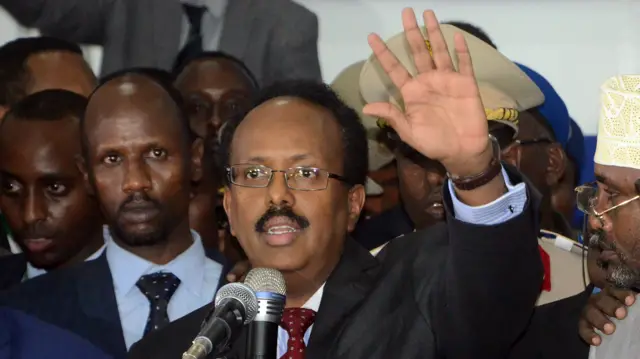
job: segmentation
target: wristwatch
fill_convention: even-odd
[[[447,172],[447,175],[457,189],[466,191],[473,190],[488,183],[501,173],[502,168],[501,161],[501,151],[497,140],[493,135],[489,134],[489,138],[492,145],[493,156],[487,168],[483,171],[481,173],[469,176],[454,176]]]

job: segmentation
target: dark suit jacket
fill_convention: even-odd
[[[105,75],[124,68],[142,66],[170,70],[179,50],[183,11],[179,0],[17,0],[0,0],[0,4],[23,25],[38,28],[44,34],[80,43],[101,45],[104,49],[101,74]],[[220,50],[235,56],[244,61],[262,85],[269,84],[277,80],[302,78],[321,80],[321,75],[317,49],[318,31],[318,20],[315,14],[291,0],[230,0],[228,4],[219,46]]]
[[[24,254],[14,254],[12,255],[0,257],[0,291],[6,290],[21,283],[25,275],[27,262]]]
[[[54,359],[107,359],[112,358],[79,336],[39,320],[22,312],[5,308],[0,308],[0,359],[39,359],[43,358]]]
[[[328,278],[307,350],[307,359],[338,358],[342,359],[435,358],[461,359],[480,358],[506,358],[511,347],[527,326],[541,287],[543,272],[537,245],[538,221],[537,215],[538,195],[528,191],[529,200],[522,215],[498,226],[481,226],[460,222],[451,216],[451,198],[444,199],[450,215],[448,222],[391,241],[377,257],[373,257],[362,247],[348,238],[340,262]],[[208,309],[202,309],[180,319],[137,343],[130,352],[130,358],[177,358],[187,349]],[[243,332],[225,357],[244,359],[245,334]],[[514,175],[513,183],[521,182]]]
[[[60,269],[30,280],[12,289],[0,294],[0,305],[21,310],[42,320],[79,335],[98,347],[106,353],[116,358],[126,358],[126,348],[120,322],[110,269],[105,254],[95,260],[86,262],[71,268]],[[224,278],[229,269],[229,263],[222,262],[224,266],[220,282],[224,282]],[[221,262],[221,256],[217,254],[206,253],[215,260]]]

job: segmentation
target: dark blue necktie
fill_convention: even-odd
[[[152,331],[160,329],[170,323],[167,311],[169,301],[182,281],[173,274],[166,272],[157,272],[143,276],[137,281],[136,285],[147,298],[150,303],[150,310],[148,319],[145,327],[144,334],[145,335]]]
[[[179,53],[175,61],[175,65],[183,64],[190,59],[199,54],[203,51],[202,26],[202,21],[206,8],[201,6],[196,6],[188,4],[183,4],[183,8],[190,25],[187,39],[184,46]]]

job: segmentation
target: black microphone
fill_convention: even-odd
[[[246,285],[239,283],[230,283],[220,288],[217,293],[214,301],[215,307],[204,320],[201,329],[199,333],[193,341],[191,347],[182,355],[182,359],[205,359],[213,350],[217,354],[224,350],[232,334],[236,333],[246,324],[250,323],[255,317],[257,313],[258,303],[257,298],[252,289]]]
[[[255,268],[248,273],[245,280],[245,284],[254,290],[258,301],[258,311],[254,320],[250,324],[247,338],[246,353],[246,359],[277,359],[278,330],[285,306],[286,298],[286,285],[283,275],[278,271],[274,269],[264,268]]]

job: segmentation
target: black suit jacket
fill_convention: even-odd
[[[26,258],[24,254],[12,254],[14,255],[0,256],[0,291],[6,290],[21,283],[26,272],[27,264]]]
[[[115,358],[125,358],[127,352],[121,327],[111,274],[105,253],[95,260],[85,262],[71,268],[60,269],[30,280],[12,289],[0,294],[0,306],[6,306],[23,311],[44,321],[75,333],[83,337],[108,354]],[[213,253],[206,253],[211,259],[221,262],[222,258],[217,252]],[[223,263],[222,282],[229,269],[230,263]]]
[[[352,234],[353,238],[367,250],[372,250],[399,236],[413,232],[414,228],[413,223],[400,204],[374,217],[359,222]]]
[[[541,286],[543,272],[537,247],[538,220],[537,215],[538,195],[528,191],[529,200],[522,214],[508,222],[495,226],[481,226],[460,222],[451,215],[451,198],[445,199],[449,214],[448,222],[394,240],[375,258],[350,238],[346,241],[340,262],[328,278],[307,349],[307,359],[438,358],[506,358],[512,346],[527,326]],[[132,347],[129,358],[177,358],[188,348],[209,308],[204,308],[174,322],[165,328],[148,336]],[[225,357],[244,359],[245,334],[243,332]],[[512,179],[514,183],[520,182],[520,177]]]

